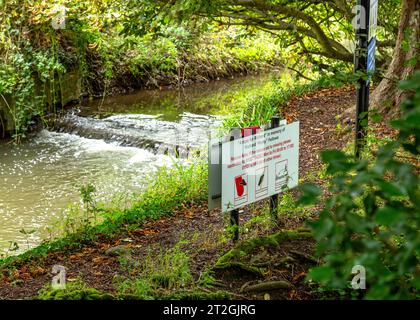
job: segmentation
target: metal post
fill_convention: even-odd
[[[232,228],[232,240],[235,242],[239,240],[239,210],[237,209],[235,209],[230,212],[230,224]],[[234,141],[235,137],[236,136],[232,135],[231,134],[230,141]],[[235,128],[231,130],[237,130],[239,129]]]
[[[271,196],[269,201],[270,209],[270,213],[274,221],[277,221],[278,215],[277,217],[278,209],[278,194],[274,194],[276,195]],[[280,124],[280,117],[276,116],[273,116],[271,119],[271,125],[270,129],[278,128]]]
[[[369,105],[369,84],[364,80],[358,80],[359,87],[357,90],[357,97],[356,120],[356,127],[355,150],[355,158],[361,158],[361,152],[365,144],[365,140],[367,133],[367,126]],[[362,126],[362,121],[365,122]]]
[[[365,139],[367,132],[367,127],[369,104],[369,80],[362,78],[358,79],[357,94],[356,119],[355,146],[355,157],[360,158],[362,150],[365,144]],[[367,73],[367,57],[369,25],[370,5],[370,0],[358,0],[357,4],[362,10],[359,23],[356,30],[356,35],[355,66],[355,72],[361,71]],[[361,121],[365,122],[365,125],[362,125]]]
[[[233,232],[232,239],[235,242],[239,240],[239,209],[234,209],[236,210],[232,210],[230,214],[230,222],[232,229],[232,234]]]

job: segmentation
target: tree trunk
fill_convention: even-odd
[[[384,78],[372,94],[371,99],[371,103],[372,107],[379,109],[381,113],[386,114],[391,117],[396,116],[399,112],[399,106],[406,96],[397,86],[399,80],[406,79],[416,70],[420,68],[420,0],[403,0],[399,28],[396,45],[391,62]],[[412,58],[417,57],[417,62]]]

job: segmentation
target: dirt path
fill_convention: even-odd
[[[319,167],[320,163],[319,152],[326,149],[342,149],[353,136],[348,134],[345,129],[339,130],[336,126],[342,122],[340,118],[344,111],[355,104],[355,91],[349,87],[337,89],[325,89],[316,91],[308,94],[303,97],[298,97],[291,100],[284,110],[285,117],[289,121],[296,120],[300,120],[300,175],[304,176],[309,172]]]
[[[100,239],[96,242],[79,250],[73,250],[57,253],[51,253],[47,256],[0,272],[0,299],[26,299],[36,297],[38,291],[45,285],[51,283],[52,274],[50,272],[54,264],[66,266],[68,280],[71,281],[79,277],[90,286],[106,292],[114,292],[113,280],[116,275],[126,275],[127,271],[122,270],[118,257],[107,255],[106,251],[110,248],[124,244],[130,248],[132,260],[141,261],[148,253],[150,248],[170,248],[182,239],[190,241],[187,247],[190,258],[191,273],[197,278],[208,267],[212,266],[218,258],[232,247],[231,241],[219,241],[226,233],[224,220],[219,211],[207,213],[206,202],[190,207],[181,208],[170,217],[157,221],[148,222],[138,230],[134,230],[113,239]],[[320,90],[302,97],[292,99],[284,110],[284,114],[288,121],[299,119],[301,128],[300,147],[300,173],[301,177],[319,168],[319,150],[344,147],[351,135],[338,132],[336,128],[338,122],[337,117],[355,101],[355,94],[352,88]],[[286,279],[295,284],[303,280],[307,265],[298,261],[289,270],[275,269],[269,279]],[[240,297],[260,300],[264,296],[251,294],[242,296],[239,289],[246,281],[250,281],[249,276],[233,281],[224,273],[217,276],[223,287]],[[309,255],[314,245],[312,241],[286,243],[278,252],[267,252],[272,255],[288,256],[293,249]],[[310,297],[305,286],[300,289],[283,290],[280,294],[275,294],[270,298],[283,298],[304,299]],[[241,225],[258,212],[258,207],[246,209],[241,218]],[[292,228],[301,222],[286,220],[278,224],[283,228]],[[241,237],[248,238],[256,234],[251,232]],[[274,231],[265,229],[262,233]]]

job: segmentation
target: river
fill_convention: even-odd
[[[68,214],[69,205],[80,203],[80,187],[91,183],[96,187],[95,200],[107,203],[119,195],[128,199],[146,187],[144,180],[160,167],[170,165],[175,161],[182,161],[190,150],[206,144],[209,132],[220,125],[220,101],[242,92],[256,91],[270,80],[268,75],[263,76],[250,76],[195,85],[178,90],[171,89],[140,91],[129,94],[85,102],[71,110],[59,123],[55,130],[43,130],[29,141],[20,145],[0,144],[0,253],[16,254],[38,245],[46,236],[43,229]],[[176,159],[169,153],[175,146],[181,154],[181,159]],[[14,241],[20,247],[12,252],[8,250]]]

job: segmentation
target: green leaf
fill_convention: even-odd
[[[404,122],[406,126],[408,125],[412,127],[413,128],[420,128],[420,110],[419,112],[413,113],[407,116],[407,117]]]
[[[299,200],[298,203],[300,205],[308,205],[313,204],[317,202],[318,198],[322,193],[321,189],[317,186],[315,184],[307,183],[302,185],[299,188],[302,193],[302,195]]]
[[[328,150],[322,152],[321,155],[323,162],[328,164],[327,173],[332,174],[341,172],[343,173],[347,173],[352,170],[355,166],[355,164],[351,158],[343,152],[336,150]]]
[[[379,112],[378,110],[373,110],[370,112],[370,116],[371,118],[373,123],[378,123],[382,120],[382,116]]]
[[[371,181],[372,177],[372,175],[368,173],[370,172],[365,171],[361,171],[353,180],[351,184],[356,187],[356,186],[360,186],[366,184]]]
[[[391,288],[387,286],[382,284],[374,284],[369,290],[366,296],[366,299],[370,300],[385,299],[391,299],[392,297],[389,293],[390,289]]]
[[[333,268],[329,267],[314,267],[316,268],[311,268],[308,275],[308,278],[316,282],[323,283],[321,284],[326,284],[332,281],[335,275],[335,272]]]
[[[380,188],[380,189],[384,195],[384,196],[389,198],[395,196],[402,196],[406,195],[406,193],[404,189],[402,187],[395,183],[394,182],[378,181],[377,183]]]
[[[365,212],[368,214],[369,213],[373,213],[376,207],[376,198],[375,194],[371,193],[370,193],[364,198],[363,203],[365,208]]]
[[[409,90],[418,89],[420,86],[420,71],[416,71],[410,79],[401,81],[399,83],[399,88],[403,90]]]
[[[314,231],[314,232],[316,239],[320,240],[324,237],[330,234],[331,230],[333,230],[334,226],[334,223],[329,214],[327,211],[322,211],[319,219],[309,223],[310,229],[311,227]]]
[[[360,120],[365,118],[368,114],[368,112],[364,111],[366,112],[361,112],[358,117],[359,117]]]
[[[329,163],[334,160],[346,158],[347,156],[344,152],[337,150],[326,150],[321,153],[321,157],[323,161],[324,162]]]
[[[401,219],[402,215],[400,211],[388,206],[378,209],[375,216],[375,220],[378,224],[386,226],[390,226],[397,222]]]
[[[347,225],[350,229],[356,232],[364,232],[368,226],[368,225],[365,220],[361,217],[355,214],[349,212],[345,217]]]
[[[418,277],[414,278],[411,282],[411,283],[413,286],[414,287],[418,290],[420,290],[420,277]]]

